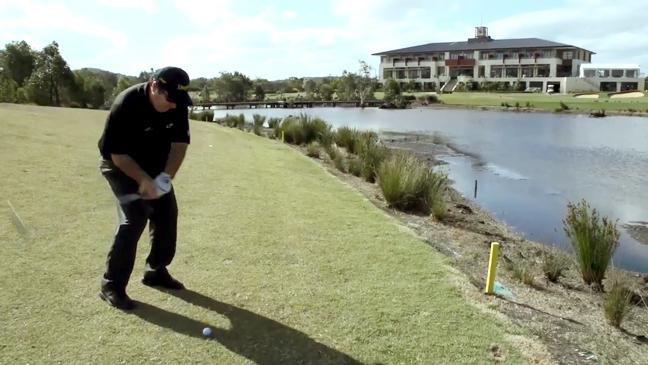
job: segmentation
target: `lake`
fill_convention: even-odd
[[[562,226],[567,202],[585,199],[602,214],[618,220],[621,237],[621,243],[613,259],[614,265],[635,271],[648,272],[648,246],[633,239],[621,226],[626,223],[648,221],[648,178],[648,118],[616,116],[602,118],[592,118],[582,115],[539,113],[523,113],[473,110],[424,108],[401,110],[384,110],[372,108],[313,108],[309,109],[264,109],[214,110],[216,117],[243,113],[250,122],[254,113],[272,117],[282,117],[304,113],[322,118],[334,127],[347,126],[368,130],[421,133],[439,135],[451,142],[460,153],[439,157],[448,164],[441,167],[454,182],[454,187],[465,196],[473,200],[528,239],[564,248],[570,247]],[[474,180],[478,180],[478,197],[473,199]]]

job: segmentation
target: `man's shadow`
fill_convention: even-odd
[[[176,332],[193,337],[202,338],[202,329],[209,326],[213,329],[211,338],[230,350],[260,365],[281,364],[361,364],[360,362],[345,354],[309,338],[306,334],[275,321],[238,307],[218,301],[191,290],[171,291],[165,292],[187,302],[215,312],[228,318],[231,324],[231,329],[225,329],[215,328],[206,323],[197,321],[182,315],[170,312],[146,303],[136,302],[137,307],[132,313],[153,324],[170,329]]]

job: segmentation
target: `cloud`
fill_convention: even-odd
[[[283,12],[281,16],[284,19],[292,19],[297,17],[298,16],[297,12],[291,10],[287,10]]]
[[[587,49],[598,53],[593,57],[593,62],[613,62],[626,63],[631,59],[636,61],[643,57],[643,67],[648,66],[648,60],[645,56],[648,48],[648,40],[645,36],[648,32],[648,24],[645,20],[645,15],[648,11],[648,3],[623,0],[617,0],[613,2],[597,0],[569,0],[565,5],[544,10],[522,13],[494,21],[488,24],[491,36],[495,38],[511,38],[536,37],[568,44]]]
[[[236,17],[232,8],[233,0],[175,0],[175,7],[183,14],[195,25],[202,27],[210,27],[217,26],[224,21],[230,21]]]
[[[31,32],[36,31],[43,31],[48,34],[58,30],[63,30],[108,41],[114,49],[119,48],[124,48],[128,42],[127,37],[121,33],[101,25],[94,19],[88,19],[74,13],[63,4],[45,3],[37,3],[28,0],[17,2],[9,2],[8,8],[17,11],[17,15],[0,22],[0,31],[10,32],[14,32],[21,29]],[[28,34],[20,38],[22,39],[27,38]]]
[[[105,6],[117,8],[124,8],[129,9],[142,10],[148,13],[153,14],[158,12],[158,8],[156,0],[136,0],[138,1],[130,0],[97,0],[98,4]]]

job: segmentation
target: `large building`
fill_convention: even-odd
[[[444,92],[453,91],[458,85],[485,86],[487,82],[492,86],[506,84],[511,87],[529,91],[545,91],[561,93],[574,92],[644,90],[644,81],[640,76],[639,65],[590,65],[594,52],[574,46],[536,38],[508,39],[497,40],[490,38],[487,27],[475,27],[475,37],[462,42],[432,43],[411,47],[376,53],[380,57],[379,78],[382,83],[391,78],[400,83],[411,83],[420,90],[440,90]]]

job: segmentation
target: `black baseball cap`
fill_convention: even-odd
[[[165,67],[156,71],[154,75],[154,79],[167,93],[170,100],[179,105],[186,106],[193,105],[192,101],[187,92],[190,81],[188,74],[183,70],[181,68],[168,66],[170,67]]]

